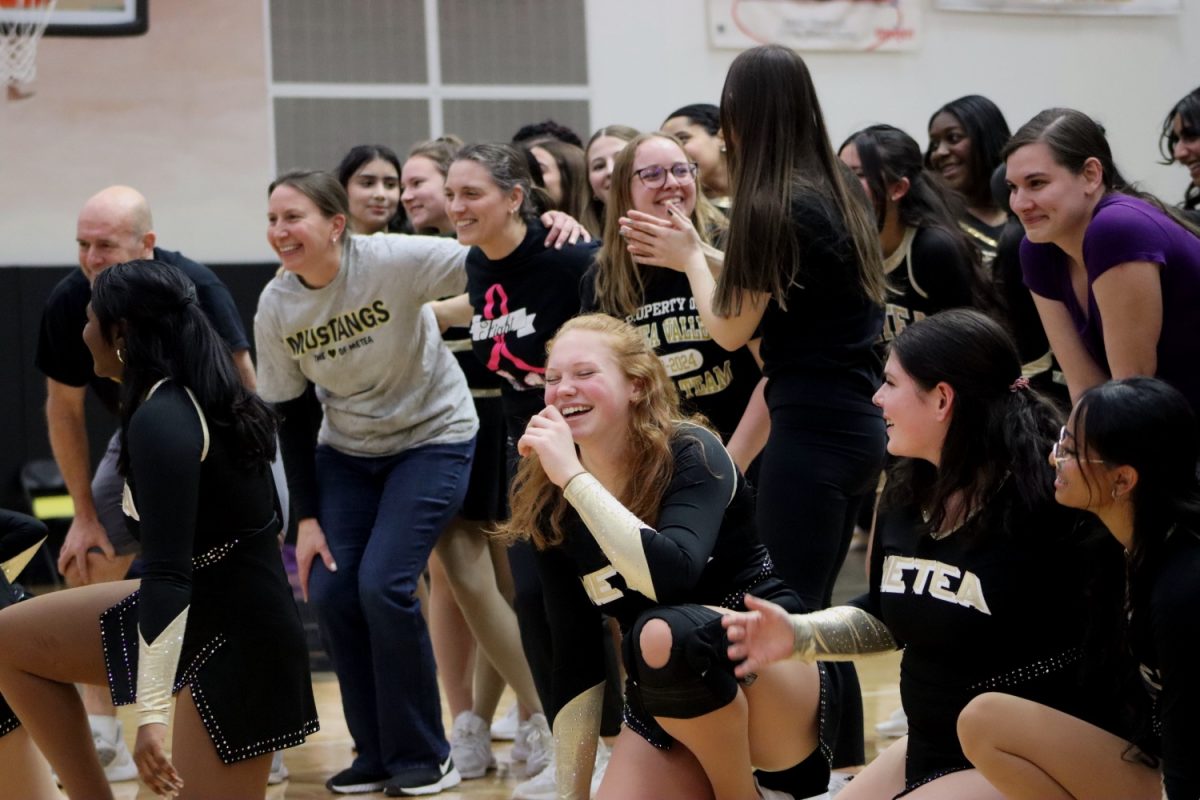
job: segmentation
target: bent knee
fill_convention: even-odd
[[[665,620],[655,617],[646,621],[642,627],[638,639],[638,644],[641,661],[647,666],[654,669],[659,669],[665,667],[670,659],[673,640],[671,629],[669,625]]]
[[[974,697],[961,711],[957,720],[957,734],[962,747],[969,760],[975,761],[975,757],[995,746],[1006,721],[1011,717],[1016,705],[1022,702],[1020,698],[997,692],[989,692]]]

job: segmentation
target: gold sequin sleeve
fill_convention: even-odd
[[[157,636],[152,644],[147,644],[139,628],[138,672],[137,683],[138,726],[154,723],[167,724],[170,713],[173,685],[182,647],[188,613],[187,607]]]
[[[590,473],[584,472],[573,477],[564,488],[564,496],[575,509],[612,565],[621,575],[629,588],[652,600],[657,599],[642,539],[642,531],[651,529],[627,509]]]
[[[556,790],[557,800],[588,800],[601,722],[604,688],[604,684],[600,683],[586,690],[570,700],[557,713],[553,726],[556,766]]]
[[[850,660],[857,656],[891,651],[897,649],[897,644],[887,627],[878,619],[864,610],[851,606],[836,606],[831,608],[807,614],[795,614],[790,617],[794,635],[794,649],[797,657],[808,662],[819,660],[829,661]]]

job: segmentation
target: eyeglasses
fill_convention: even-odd
[[[1072,459],[1079,463],[1105,463],[1104,459],[1080,459],[1076,450],[1070,448],[1066,446],[1066,439],[1068,435],[1066,425],[1060,429],[1059,437],[1052,447],[1051,458],[1059,468],[1067,461]]]
[[[668,173],[681,185],[693,184],[698,173],[698,164],[689,162],[677,162],[668,167],[664,167],[660,165],[651,165],[633,172],[646,188],[655,189],[663,187],[666,182],[666,177]]]

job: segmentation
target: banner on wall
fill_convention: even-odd
[[[941,10],[1010,13],[1078,14],[1094,15],[1163,15],[1178,14],[1182,7],[1182,0],[936,0],[935,6]]]
[[[850,51],[907,51],[917,49],[921,0],[708,0],[710,42],[714,48],[745,49],[763,44],[781,44],[797,50]]]

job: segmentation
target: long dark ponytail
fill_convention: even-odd
[[[937,228],[953,246],[962,262],[969,266],[972,303],[977,308],[988,310],[994,308],[997,303],[983,269],[980,253],[960,227],[959,222],[966,214],[963,200],[954,192],[948,189],[925,168],[924,157],[917,142],[904,131],[891,125],[881,124],[867,127],[851,135],[839,148],[839,152],[852,143],[858,154],[864,180],[870,189],[878,226],[882,230],[886,211],[888,186],[903,179],[908,179],[909,189],[897,203],[897,213],[902,224],[918,229]]]
[[[154,384],[167,377],[192,391],[212,428],[230,430],[245,464],[267,463],[274,457],[277,416],[271,408],[243,385],[234,366],[228,345],[222,340],[198,304],[195,286],[179,268],[154,260],[137,260],[109,267],[98,275],[92,287],[91,305],[104,339],[111,342],[114,330],[119,330],[124,340],[124,373],[121,388],[121,424],[123,443],[118,465],[123,475],[128,473],[129,457],[124,441],[130,420]]]
[[[1053,502],[1053,474],[1046,457],[1062,423],[1061,414],[1052,403],[1021,381],[1021,360],[1011,336],[996,322],[981,312],[967,309],[945,310],[906,327],[891,344],[891,353],[919,386],[928,391],[944,381],[955,391],[954,406],[938,466],[916,459],[902,459],[889,481],[889,504],[912,505],[927,511],[931,530],[942,528],[951,496],[961,493],[961,509],[980,509],[1007,480],[1013,483],[1021,503],[1012,512],[1026,512]],[[997,527],[1011,530],[1007,520]]]

